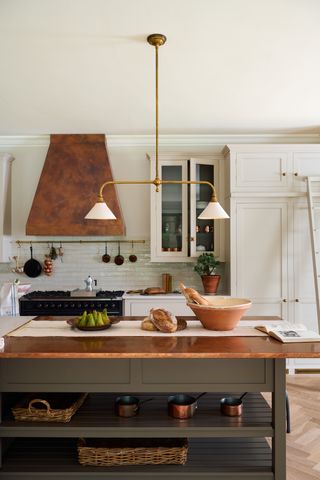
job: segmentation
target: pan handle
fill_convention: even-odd
[[[204,392],[202,393],[196,397],[195,396],[195,401],[199,400],[198,399],[208,393],[206,392]]]

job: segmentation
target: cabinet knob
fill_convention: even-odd
[[[191,243],[192,242],[195,240],[193,236],[191,236],[190,239]]]
[[[282,176],[286,176],[286,172],[284,172],[283,171]]]
[[[299,301],[298,297],[297,299],[296,297],[295,302],[297,302],[298,304]]]
[[[287,301],[287,299],[284,298],[283,301],[285,304]]]
[[[294,176],[298,176],[298,172],[296,172],[295,171]]]

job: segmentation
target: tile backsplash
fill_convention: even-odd
[[[133,263],[129,262],[129,256],[132,252],[132,244],[121,244],[121,253],[126,261],[119,267],[114,262],[114,258],[118,252],[118,247],[116,243],[108,244],[108,252],[112,257],[109,263],[102,262],[102,255],[106,252],[104,243],[72,244],[62,244],[64,252],[63,258],[57,258],[53,263],[53,276],[47,276],[42,273],[38,278],[30,278],[23,274],[18,274],[11,271],[15,264],[0,264],[0,285],[4,282],[19,278],[21,283],[31,283],[31,290],[56,290],[60,289],[71,290],[77,288],[85,288],[84,280],[88,275],[97,280],[97,286],[102,289],[115,290],[143,289],[162,285],[162,273],[170,273],[173,278],[172,287],[176,290],[181,281],[186,285],[202,291],[202,285],[201,278],[193,270],[193,262],[179,263],[158,263],[150,262],[150,243],[140,244],[134,244],[134,252],[137,257],[137,262]],[[42,263],[49,250],[49,246],[45,244],[33,244],[34,257]],[[23,265],[30,257],[29,244],[23,244],[20,249],[16,248],[12,255],[20,255],[19,263]],[[223,282],[222,280],[218,290],[223,292]],[[55,247],[60,246],[55,243]]]

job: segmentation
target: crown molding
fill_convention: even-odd
[[[159,144],[163,147],[207,147],[222,146],[235,143],[237,144],[248,143],[258,144],[263,143],[282,143],[286,144],[291,143],[320,143],[320,134],[262,134],[226,134],[212,135],[208,134],[182,135],[178,134],[174,135],[159,135]],[[41,147],[48,146],[50,139],[50,135],[0,135],[0,147]],[[110,148],[137,147],[150,147],[155,145],[155,135],[106,135],[107,143]]]

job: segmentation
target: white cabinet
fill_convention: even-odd
[[[136,295],[124,295],[124,316],[147,316],[151,308],[164,308],[172,313],[172,314],[180,316],[193,316],[193,313],[190,308],[186,305],[186,301],[184,295],[174,294],[169,294],[165,295],[144,296]]]
[[[218,220],[199,220],[198,216],[204,209],[211,199],[212,191],[209,185],[163,184],[157,193],[154,187],[151,191],[151,261],[162,262],[180,262],[193,261],[195,257],[204,252],[213,252],[220,260],[224,259],[224,239],[223,235],[224,221]],[[215,185],[220,200],[223,205],[223,189],[218,187],[222,185],[220,163],[222,157],[219,153],[214,156],[205,156],[192,158],[178,154],[169,154],[159,159],[159,171],[161,180],[176,181],[208,181]],[[155,169],[155,159],[151,157],[151,178],[153,178]]]
[[[312,261],[305,176],[320,176],[320,145],[229,145],[224,149],[226,166],[228,173],[226,188],[229,199],[231,215],[229,229],[225,232],[229,243],[226,249],[230,275],[230,295],[252,298],[253,304],[248,314],[256,316],[263,315],[278,316],[291,322],[304,324],[313,331],[318,329]],[[295,359],[289,362],[289,368],[320,368],[320,360],[303,360]],[[316,224],[320,226],[320,210],[315,210]],[[320,246],[320,230],[318,244]]]
[[[320,176],[320,150],[319,146],[308,146],[313,147],[312,150],[319,150],[317,151],[306,151],[305,148],[293,152],[293,168],[292,166],[293,174],[293,186],[295,190],[306,191],[306,186],[304,178],[307,176]]]
[[[291,192],[305,192],[306,188],[304,177],[309,176],[320,176],[320,150],[319,145],[287,145],[276,144],[264,145],[259,144],[251,145],[242,144],[240,145],[229,145],[225,147],[224,152],[227,163],[228,161],[230,172],[230,191],[234,193],[247,192],[266,193],[270,194],[279,193],[285,194]]]
[[[231,277],[231,295],[252,299],[253,304],[248,314],[255,316],[278,316],[286,319],[288,314],[288,268],[287,264],[288,252],[287,224],[288,220],[288,206],[286,201],[279,201],[267,199],[261,199],[257,200],[249,198],[249,199],[238,199],[234,202],[230,221],[232,242],[231,249],[230,269]]]

